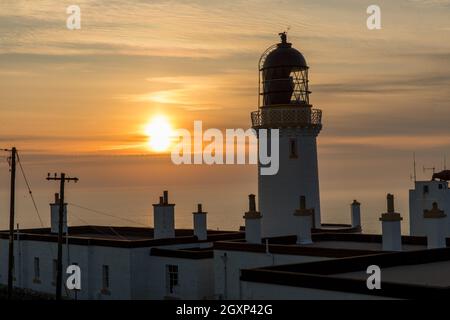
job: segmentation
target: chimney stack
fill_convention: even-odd
[[[387,212],[382,214],[379,220],[382,221],[382,245],[383,251],[402,251],[401,233],[401,222],[402,218],[399,213],[395,213],[394,202],[394,196],[391,194],[387,194]]]
[[[297,244],[312,244],[311,231],[313,224],[314,208],[306,209],[306,196],[300,196],[300,204],[299,208],[294,213],[294,215],[297,219]]]
[[[361,228],[361,219],[360,208],[360,204],[357,200],[353,200],[353,202],[351,205],[351,224],[352,228]]]
[[[55,201],[54,203],[50,203],[51,215],[51,233],[53,233],[57,234],[59,231],[59,211],[60,201],[59,194],[55,192]],[[67,203],[64,203],[63,220],[63,233],[66,234],[67,232]]]
[[[207,212],[203,212],[202,209],[202,204],[198,204],[198,207],[197,212],[193,212],[193,213],[194,235],[197,236],[198,240],[206,240],[207,238]]]
[[[153,204],[154,218],[154,239],[171,238],[175,238],[174,208],[175,204],[169,204],[168,199],[168,191],[164,191],[163,196],[159,198],[159,203]]]
[[[261,216],[260,212],[256,211],[255,195],[251,194],[249,196],[249,211],[244,213],[245,225],[245,233],[246,241],[250,243],[261,243]]]
[[[439,209],[437,203],[433,202],[431,210],[424,210],[425,229],[427,237],[427,249],[446,248],[446,226],[444,223],[443,219],[447,216],[444,211]]]

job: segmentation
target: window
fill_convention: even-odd
[[[40,278],[40,261],[39,257],[35,257],[34,260],[34,282],[38,282]]]
[[[297,140],[295,139],[291,139],[289,142],[289,148],[290,158],[298,158],[298,154],[297,150],[298,146],[297,145]]]
[[[425,194],[429,192],[429,188],[428,185],[424,185],[423,188],[423,193]]]
[[[178,266],[176,265],[166,265],[166,270],[168,289],[169,293],[174,293],[174,289],[177,285],[178,287]]]
[[[102,286],[103,290],[105,290],[109,289],[110,284],[109,271],[109,266],[107,265],[103,265],[102,270]]]
[[[439,184],[438,187],[439,189],[443,189],[443,185],[441,184]]]

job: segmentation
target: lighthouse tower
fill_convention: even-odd
[[[259,207],[262,217],[262,237],[270,236],[293,235],[297,234],[298,228],[294,213],[298,206],[298,200],[300,196],[304,196],[306,200],[306,207],[314,210],[312,227],[319,228],[321,224],[318,168],[316,139],[322,127],[321,120],[321,110],[313,109],[309,102],[308,75],[309,68],[303,55],[288,42],[286,33],[280,33],[281,42],[268,48],[261,57],[259,65],[260,78],[259,89],[259,110],[251,113],[252,125],[254,129],[279,129],[279,169],[276,175],[261,175],[262,164],[258,164],[258,177]]]

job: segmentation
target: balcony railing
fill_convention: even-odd
[[[314,109],[303,107],[294,108],[294,107],[287,108],[277,107],[262,109],[251,113],[251,118],[253,127],[258,128],[268,128],[291,127],[296,127],[320,129],[322,125],[321,123],[322,111],[318,109]]]

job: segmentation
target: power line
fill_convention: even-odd
[[[29,194],[34,206],[34,207],[42,228],[45,228],[45,226],[42,219],[40,214],[35,200],[33,195],[29,181],[26,175],[22,165],[18,151],[16,149],[16,154],[17,162],[19,163],[19,167],[22,173],[25,182],[28,189]],[[53,249],[51,243],[49,243],[48,248],[50,252],[51,257],[54,257],[54,254]]]
[[[44,228],[44,224],[40,214],[35,200],[33,194],[28,180],[24,170],[18,153],[17,154],[17,158],[21,172],[28,190],[30,197],[32,201],[39,220],[42,228]]]
[[[90,223],[83,219],[78,215],[77,214],[73,214],[73,210],[72,212],[72,215],[76,216],[74,217],[76,218],[86,225],[91,227],[93,229],[102,234],[110,236],[108,235],[111,235],[102,230],[96,227],[91,225]],[[108,228],[118,237],[122,240],[129,240],[121,235],[111,227]]]
[[[119,234],[113,227],[109,226],[109,229],[120,238],[123,240],[128,240],[128,239]]]
[[[40,214],[30,186],[29,181],[26,175],[21,162],[19,155],[19,153],[17,153],[17,158],[21,172],[25,182],[28,189],[29,194],[33,203],[34,207],[42,228],[45,228],[45,226],[42,219]],[[51,243],[49,243],[48,247],[50,254],[52,258],[53,259],[55,255]]]
[[[97,210],[88,208],[77,204],[72,203],[68,203],[69,205],[82,209],[95,213],[106,216],[111,217],[136,224],[147,227],[148,226],[144,224],[133,220],[117,216],[112,214]]]

